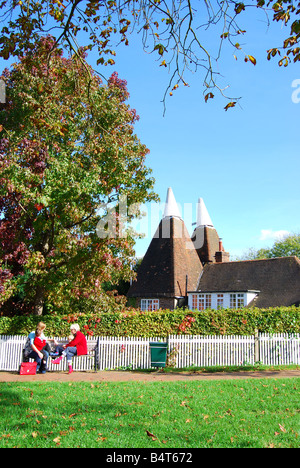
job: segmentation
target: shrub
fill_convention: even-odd
[[[121,312],[110,313],[88,314],[79,313],[66,315],[26,316],[0,317],[0,334],[9,335],[25,335],[35,329],[37,323],[41,320],[47,324],[46,335],[51,336],[68,336],[71,323],[77,322],[85,334],[92,336],[130,336],[149,337],[187,334],[194,335],[253,335],[257,329],[260,333],[300,333],[300,307],[277,307],[268,309],[249,308],[237,309],[226,309],[198,311],[191,311],[186,309],[164,310],[145,312],[138,309],[125,309]]]

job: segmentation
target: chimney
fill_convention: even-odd
[[[225,252],[221,238],[219,238],[219,251],[215,253],[215,262],[218,263],[222,263],[229,262],[230,260],[230,254],[227,252]]]

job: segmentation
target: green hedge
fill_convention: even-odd
[[[170,335],[190,334],[195,335],[252,335],[257,330],[263,333],[300,333],[300,307],[278,307],[267,309],[249,308],[241,309],[228,309],[197,311],[190,311],[186,309],[166,310],[161,310],[153,312],[143,312],[137,309],[127,309],[122,312],[97,315],[93,314],[82,314],[62,316],[48,315],[42,317],[30,316],[0,317],[0,335],[25,335],[34,330],[37,323],[41,320],[47,324],[46,335],[51,336],[68,336],[71,323],[79,323],[83,332],[90,335],[115,336],[164,337]]]

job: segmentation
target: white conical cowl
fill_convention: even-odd
[[[176,217],[181,218],[181,216],[173,193],[172,188],[168,188],[168,189],[165,206],[163,218],[172,217]]]
[[[199,198],[198,202],[197,211],[197,227],[204,226],[208,226],[213,227],[213,224],[209,214],[202,198]]]

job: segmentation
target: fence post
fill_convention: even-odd
[[[260,362],[260,354],[259,337],[259,333],[258,329],[255,329],[254,353],[255,361],[256,362]]]

